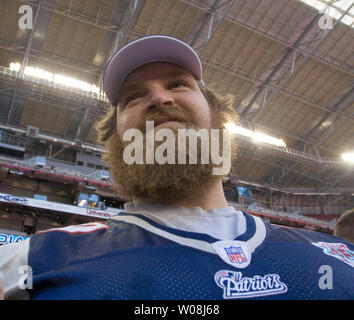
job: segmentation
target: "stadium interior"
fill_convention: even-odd
[[[336,221],[342,213],[354,206],[354,1],[304,0],[38,0],[34,1],[0,0],[0,245],[21,240],[40,230],[96,221],[104,221],[118,212],[128,200],[113,190],[109,169],[102,159],[103,147],[96,142],[96,133],[93,126],[111,107],[101,87],[105,67],[113,53],[124,45],[144,35],[161,34],[177,37],[192,46],[200,55],[204,70],[203,81],[221,94],[235,95],[234,107],[240,116],[240,127],[232,128],[239,143],[239,154],[228,177],[224,179],[224,190],[230,205],[266,219],[273,223],[332,233]]]

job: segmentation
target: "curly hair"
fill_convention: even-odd
[[[334,235],[341,238],[348,240],[354,243],[354,207],[353,209],[346,211],[343,213],[341,215],[338,219],[335,226],[334,231]]]

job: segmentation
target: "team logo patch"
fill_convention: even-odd
[[[241,247],[240,246],[238,247],[231,246],[227,248],[224,248],[229,258],[232,263],[241,264],[247,261],[247,259]]]
[[[344,262],[352,267],[354,267],[354,251],[352,251],[348,248],[346,244],[340,243],[336,243],[318,242],[316,243],[312,242],[312,244],[322,249],[324,253],[328,255],[338,259]]]
[[[222,258],[224,262],[237,268],[245,268],[250,264],[251,260],[251,252],[249,247],[247,243],[245,242],[233,240],[228,240],[226,241],[218,241],[211,244],[217,254]]]
[[[286,293],[288,289],[285,283],[281,282],[278,274],[268,274],[264,276],[255,275],[251,278],[242,276],[242,273],[237,271],[221,270],[215,274],[214,278],[218,286],[223,289],[223,299],[229,299],[252,298]]]

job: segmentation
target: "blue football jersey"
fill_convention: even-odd
[[[142,299],[176,300],[267,299],[354,299],[354,261],[353,244],[338,237],[307,230],[273,225],[258,217],[243,212],[246,222],[246,231],[233,240],[218,240],[206,234],[183,231],[161,225],[142,215],[122,212],[105,223],[99,222],[42,231],[17,244],[11,244],[0,247],[0,265],[6,298],[49,299],[117,299],[127,300]]]

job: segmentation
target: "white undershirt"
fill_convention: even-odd
[[[130,213],[141,214],[164,226],[190,232],[201,233],[207,234],[219,240],[232,240],[246,231],[246,221],[243,213],[230,206],[218,209],[213,209],[206,211],[199,207],[196,207],[192,209],[176,206],[172,206],[149,203],[135,203],[129,202],[124,205],[124,211]]]

